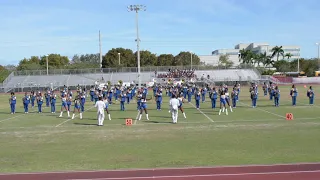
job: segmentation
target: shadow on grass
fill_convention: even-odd
[[[92,126],[97,126],[96,122],[95,124],[93,123],[74,123],[74,125],[79,125]]]
[[[142,121],[145,123],[149,123],[162,124],[172,124],[172,122],[166,122],[152,121]]]

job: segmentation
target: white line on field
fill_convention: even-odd
[[[215,121],[215,123],[242,123],[249,122],[264,123],[267,121],[276,121],[278,122],[284,119],[282,118],[280,119],[272,119],[254,120],[247,120],[243,119],[241,120],[237,120]],[[30,126],[28,127],[8,127],[0,128],[0,130],[3,129],[7,129],[5,130],[12,129],[24,129],[33,128],[31,129],[40,128],[49,128],[53,126]],[[166,122],[160,122],[158,123],[151,123],[135,124],[138,125],[170,125],[170,123]],[[181,121],[177,124],[211,124],[211,122],[187,122]],[[315,118],[302,118],[294,119],[295,121],[304,120],[313,120],[320,119],[319,117]],[[106,126],[123,126],[123,124],[106,124]],[[65,126],[63,127],[69,128],[72,126]]]
[[[71,120],[73,119],[70,119],[72,118],[68,119],[57,125],[54,127],[58,127]],[[95,107],[93,106],[89,108],[84,111],[85,112]],[[75,116],[76,118],[79,114]]]
[[[243,173],[223,174],[208,174],[188,175],[183,175],[169,176],[171,175],[165,176],[144,176],[128,177],[108,178],[100,178],[80,179],[67,179],[70,180],[119,180],[138,179],[170,179],[179,178],[179,179],[183,178],[187,178],[206,177],[213,177],[238,176],[242,176],[261,175],[267,175],[286,174],[293,174],[312,173],[319,173],[320,171],[320,170],[312,170],[308,171],[280,171],[268,172],[248,173]]]
[[[189,105],[190,104],[195,108],[202,114],[208,119],[212,122],[214,122],[212,119],[199,109],[196,108],[196,106],[194,106],[190,101]]]
[[[13,119],[26,115],[23,111],[23,114],[22,114],[12,117],[6,119],[0,120],[0,122],[3,122],[8,120]],[[36,111],[37,110],[33,110],[33,111],[30,112],[32,113]],[[29,113],[28,112],[28,114],[29,114]]]
[[[253,108],[267,113],[283,118],[287,118],[286,117],[278,114],[273,113],[269,111],[259,108]],[[239,103],[249,107],[252,107],[250,105],[240,102]]]

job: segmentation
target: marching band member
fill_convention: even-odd
[[[279,107],[280,94],[280,90],[279,90],[278,86],[275,86],[274,93],[274,98],[275,106],[278,107]]]
[[[312,86],[310,86],[308,91],[307,92],[307,96],[309,99],[309,104],[312,105],[314,104],[314,92],[312,88]]]
[[[63,113],[64,108],[67,113],[69,118],[70,117],[70,113],[67,105],[67,99],[66,95],[62,95],[64,96],[61,96],[61,101],[62,103],[60,115],[59,117],[62,117]]]
[[[120,98],[120,111],[124,111],[125,110],[125,106],[124,106],[127,96],[126,92],[125,91],[124,89],[120,95],[119,94]]]
[[[80,99],[78,95],[74,100],[74,109],[72,117],[73,120],[75,117],[75,113],[77,110],[79,114],[81,114],[80,109]],[[80,119],[82,119],[82,116],[80,116]]]
[[[103,101],[105,104],[105,108],[108,115],[109,120],[111,120],[111,115],[108,108],[109,104],[108,99],[107,97],[104,97],[104,101]]]
[[[43,101],[43,97],[41,93],[40,92],[37,98],[38,109],[38,113],[42,113],[42,107]]]
[[[56,111],[56,99],[57,97],[55,93],[53,92],[51,95],[50,99],[51,105],[51,113],[55,113]]]
[[[180,94],[177,99],[179,100],[179,104],[180,104],[178,107],[179,109],[182,113],[185,119],[186,117],[186,115],[184,111],[182,106],[183,106],[184,101],[183,94]]]
[[[296,85],[292,85],[292,88],[290,92],[290,96],[292,97],[292,106],[296,106],[296,100],[298,95],[298,91],[296,87],[294,86]]]
[[[95,104],[95,106],[97,109],[98,127],[99,126],[103,126],[103,124],[105,116],[104,112],[105,108],[105,104],[102,100],[102,99],[101,95],[98,100]]]
[[[196,108],[199,109],[200,107],[200,102],[201,92],[197,89],[195,94]]]
[[[234,108],[236,108],[237,99],[238,93],[237,87],[234,87],[232,92],[231,92],[232,106]]]
[[[180,105],[180,103],[178,99],[175,98],[177,97],[173,94],[171,99],[170,100],[169,104],[171,113],[172,115],[172,120],[175,125],[177,123],[178,115],[178,108]]]
[[[31,91],[31,107],[34,108],[35,100],[36,100],[36,96],[34,91]]]
[[[26,91],[25,94],[25,95],[22,99],[23,104],[24,108],[24,112],[27,113],[28,113],[28,110],[30,102],[30,97],[27,93]]]
[[[156,96],[157,110],[161,110],[162,98],[162,90],[160,89],[158,89],[156,93],[156,94],[155,98]]]
[[[16,108],[16,97],[14,92],[11,92],[11,97],[10,95],[9,101],[11,112],[11,114],[15,114]]]
[[[149,119],[149,118],[147,110],[147,101],[153,99],[151,98],[152,99],[147,99],[145,95],[143,95],[141,99],[140,112],[138,120],[140,121],[142,116],[143,111],[145,111],[146,117],[148,121]]]
[[[219,115],[221,115],[221,111],[222,112],[226,111],[226,115],[228,115],[228,111],[226,107],[226,100],[225,91],[223,89],[219,89],[220,99],[220,106]]]
[[[216,108],[216,102],[218,95],[217,91],[216,91],[215,87],[213,87],[209,95],[211,100],[212,109]]]

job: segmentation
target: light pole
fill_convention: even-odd
[[[193,55],[191,50],[190,52],[191,58],[191,71],[192,69],[193,59]]]
[[[121,53],[118,53],[118,58],[119,66],[121,64],[120,61],[120,57]]]
[[[137,61],[138,67],[138,87],[141,88],[141,79],[140,75],[141,77],[140,70],[140,52],[139,48],[140,46],[139,31],[138,14],[139,11],[146,11],[146,6],[142,5],[131,5],[126,8],[128,8],[128,12],[133,11],[137,12],[136,13],[136,23],[137,39],[136,38],[137,46],[137,59],[138,63]]]
[[[298,66],[297,64],[298,68],[297,66],[298,73],[300,73],[300,49],[298,47],[297,50],[299,50],[298,57],[298,61],[297,59],[298,63],[297,61]]]
[[[318,47],[318,70],[320,70],[320,43],[316,43],[316,44]]]
[[[48,55],[44,55],[46,56],[46,66],[47,76],[48,74]]]

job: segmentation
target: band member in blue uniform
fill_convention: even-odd
[[[49,107],[50,103],[51,92],[49,88],[47,88],[45,94],[44,94],[46,102],[46,107]]]
[[[91,102],[94,102],[94,98],[95,92],[94,86],[91,86],[90,91],[90,98]]]
[[[263,88],[264,96],[267,96],[268,92],[268,87],[265,81],[264,84],[262,88]]]
[[[75,114],[76,110],[79,114],[81,113],[80,110],[80,98],[78,95],[74,100],[74,109],[72,117],[73,120],[75,118]],[[82,119],[82,116],[80,116],[80,119]]]
[[[11,92],[11,97],[10,95],[9,101],[11,112],[11,114],[14,114],[16,110],[16,97],[14,92]]]
[[[236,108],[237,99],[238,93],[237,87],[234,87],[232,92],[231,92],[232,106],[234,108]]]
[[[250,95],[251,93],[252,107],[255,108],[256,108],[258,93],[258,91],[256,87],[254,86],[251,90]]]
[[[127,104],[129,104],[131,99],[132,99],[131,95],[132,97],[132,89],[130,88],[128,88],[127,93],[127,98],[126,96],[127,102]]]
[[[309,99],[309,104],[312,105],[314,104],[314,92],[312,88],[312,86],[310,86],[308,91],[307,92],[307,96]]]
[[[42,107],[44,98],[43,97],[41,93],[40,92],[37,98],[38,109],[38,113],[42,113]]]
[[[33,91],[31,91],[31,107],[34,108],[36,97],[35,92]]]
[[[224,88],[223,90],[220,86],[219,92],[220,98],[220,107],[219,114],[220,116],[222,111],[223,113],[225,110],[226,114],[227,115],[228,115],[228,111],[226,107],[226,98]]]
[[[145,95],[143,95],[141,99],[141,104],[140,109],[139,116],[138,120],[140,121],[141,120],[143,111],[145,111],[146,117],[148,121],[149,119],[149,118],[147,110],[147,101],[151,100],[153,98],[147,99]]]
[[[193,92],[192,88],[190,87],[187,92],[188,99],[188,103],[190,103],[192,98]]]
[[[72,96],[68,95],[67,96],[67,105],[69,112],[71,110],[72,100]]]
[[[68,113],[68,117],[70,117],[70,113],[67,105],[67,99],[66,95],[63,95],[61,98],[61,104],[62,102],[60,116],[58,117],[62,117],[63,113],[63,109],[64,110]]]
[[[84,93],[80,93],[80,119],[82,119],[82,115],[85,110],[86,95]]]
[[[156,96],[157,110],[161,110],[162,98],[162,90],[160,89],[158,89],[157,93],[156,91]]]
[[[228,88],[225,84],[224,88],[225,94],[225,100],[230,109],[231,112],[233,112],[232,107],[230,104],[230,95],[228,89]]]
[[[296,87],[294,86],[296,85],[292,85],[292,88],[290,92],[290,96],[292,97],[292,106],[296,106],[296,102],[298,94],[298,91]]]
[[[205,101],[205,99],[207,91],[206,87],[203,87],[201,90],[202,103],[206,102]]]
[[[136,100],[137,98],[137,110],[140,111],[141,105],[142,93],[139,89],[137,92]]]
[[[120,111],[125,111],[125,106],[124,106],[127,96],[126,92],[125,91],[121,91],[123,92],[120,94]]]
[[[216,101],[218,97],[218,94],[215,88],[215,87],[211,90],[210,94],[211,104],[213,109],[216,108]]]
[[[279,90],[278,86],[275,86],[274,93],[274,102],[276,107],[279,107],[280,94],[280,90]]]
[[[200,107],[200,103],[201,93],[199,89],[197,89],[195,93],[195,97],[196,107],[198,110]]]
[[[53,92],[51,95],[50,101],[51,103],[51,113],[55,113],[56,111],[56,101],[57,95]]]
[[[182,113],[185,119],[186,117],[186,115],[183,109],[184,98],[183,97],[183,93],[178,95],[178,99],[180,103],[179,108],[178,106],[179,109]]]
[[[28,113],[28,110],[30,102],[30,97],[27,93],[26,91],[25,95],[22,100],[24,108],[24,113]]]

